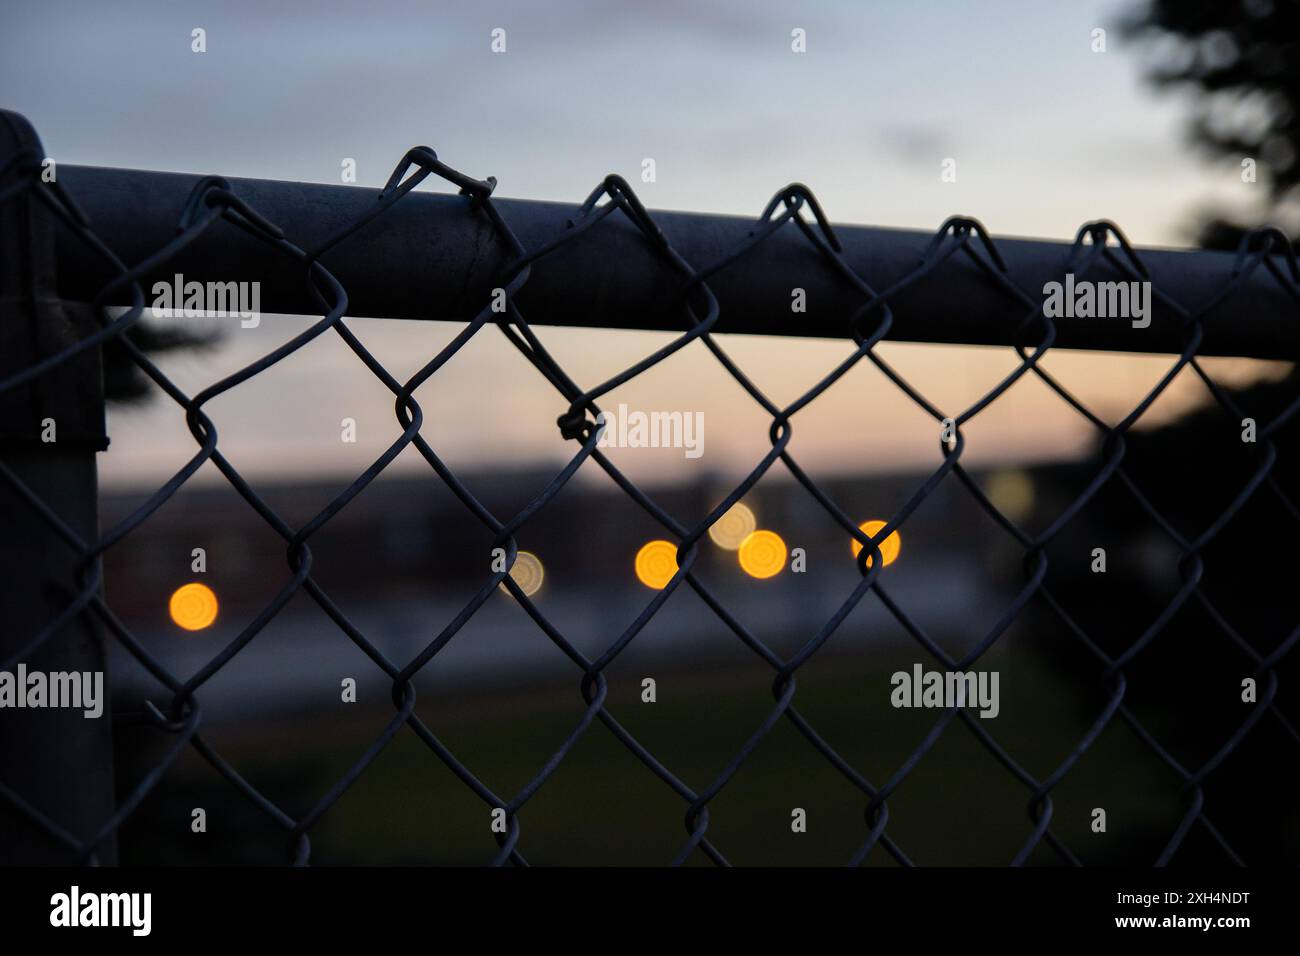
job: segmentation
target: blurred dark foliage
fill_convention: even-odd
[[[1294,236],[1300,193],[1300,4],[1293,0],[1151,0],[1124,23],[1124,33],[1147,44],[1152,60],[1147,76],[1160,88],[1191,88],[1198,93],[1190,128],[1194,143],[1212,156],[1238,162],[1247,157],[1256,159],[1261,201],[1255,210],[1214,211],[1198,228],[1197,243],[1207,248],[1235,248],[1244,229],[1267,223],[1278,225]],[[1290,211],[1291,228],[1282,214]]]
[[[1300,446],[1300,423],[1293,417],[1270,436],[1278,452],[1265,478],[1243,502],[1236,501],[1271,459],[1266,441],[1242,442],[1243,423],[1216,404],[1202,407],[1167,427],[1129,433],[1122,469],[1175,531],[1192,543],[1229,511],[1233,516],[1199,551],[1199,567],[1153,518],[1118,476],[1112,478],[1080,517],[1054,542],[1048,585],[1082,629],[1113,660],[1138,641],[1176,601],[1183,582],[1199,577],[1199,585],[1124,671],[1127,682],[1125,702],[1175,759],[1191,773],[1205,765],[1264,701],[1268,682],[1242,643],[1264,658],[1283,645],[1300,625],[1295,616],[1295,583],[1300,555],[1291,545],[1300,531],[1300,478],[1290,452]],[[1296,800],[1294,775],[1300,754],[1294,737],[1273,713],[1266,713],[1205,783],[1206,813],[1246,863],[1291,862],[1300,846],[1300,801]],[[1261,429],[1294,402],[1300,383],[1294,370],[1283,379],[1226,392]],[[1098,660],[1069,638],[1058,619],[1043,608],[1037,628],[1065,639],[1053,642],[1057,664],[1071,674],[1100,673]],[[1273,668],[1278,680],[1276,703],[1293,729],[1300,723],[1294,700],[1300,660],[1293,648]],[[1052,481],[1062,496],[1077,495],[1100,466],[1094,463],[1061,468]],[[1178,857],[1181,862],[1223,863],[1223,852],[1197,827],[1191,843]],[[1242,679],[1256,677],[1260,704],[1242,702]],[[1092,548],[1106,549],[1106,574],[1092,572]],[[1192,798],[1171,769],[1168,795]],[[1103,694],[1083,704],[1093,717]]]
[[[1192,774],[1213,757],[1258,706],[1240,701],[1241,679],[1256,676],[1262,702],[1268,683],[1242,645],[1265,657],[1284,645],[1300,624],[1294,617],[1294,584],[1300,560],[1290,543],[1300,529],[1300,478],[1291,455],[1300,445],[1300,423],[1292,418],[1270,436],[1278,452],[1265,480],[1243,501],[1236,501],[1270,460],[1267,444],[1244,444],[1242,422],[1209,401],[1170,426],[1129,434],[1123,468],[1156,509],[1185,538],[1192,542],[1235,507],[1232,519],[1199,550],[1200,564],[1188,558],[1120,481],[1112,480],[1064,544],[1071,553],[1104,546],[1112,559],[1107,574],[1093,574],[1085,561],[1067,562],[1056,584],[1081,625],[1107,654],[1117,656],[1158,619],[1185,581],[1200,574],[1199,587],[1127,668],[1128,700],[1141,719],[1149,717],[1171,757]],[[1147,43],[1153,60],[1147,76],[1159,87],[1193,90],[1192,142],[1209,156],[1238,165],[1246,156],[1257,160],[1256,202],[1235,209],[1213,208],[1195,226],[1195,241],[1206,249],[1236,250],[1246,230],[1273,224],[1295,239],[1300,231],[1300,3],[1295,0],[1151,0],[1127,23],[1127,33]],[[1300,722],[1292,693],[1300,667],[1294,649],[1273,668],[1278,680],[1277,713],[1266,713],[1204,783],[1205,811],[1245,863],[1293,861],[1300,836],[1293,777],[1298,755],[1293,730]],[[1294,368],[1282,379],[1228,392],[1236,403],[1262,427],[1284,412],[1300,392],[1300,377]],[[1198,827],[1181,861],[1222,862],[1223,851]],[[1111,615],[1122,608],[1127,624],[1117,628]],[[1171,770],[1171,781],[1188,800],[1195,791],[1182,788]],[[1086,655],[1061,654],[1077,667]]]
[[[154,385],[134,362],[125,347],[115,336],[104,345],[102,353],[105,396],[110,403],[139,403],[152,393]],[[142,319],[132,326],[127,335],[135,346],[148,354],[188,349],[209,349],[221,341],[217,333],[196,332],[173,326],[159,326]]]

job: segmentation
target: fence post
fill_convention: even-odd
[[[85,543],[98,539],[96,452],[107,447],[99,350],[92,349],[22,385],[0,392],[0,610],[0,667],[16,677],[20,661],[29,673],[78,672],[102,673],[102,716],[89,719],[77,708],[0,708],[0,784],[28,805],[20,809],[0,791],[0,865],[73,863],[79,852],[48,832],[28,811],[33,810],[80,843],[90,838],[110,817],[114,806],[111,716],[103,634],[92,612],[84,609],[24,660],[12,660],[72,599],[80,583],[78,570],[84,559],[13,486],[13,478],[31,490]],[[57,299],[55,280],[55,216],[34,191],[49,187],[38,179],[0,203],[0,382],[82,338],[95,323],[88,309],[67,307]],[[35,131],[21,115],[0,110],[0,191],[9,191],[44,153]],[[99,863],[116,863],[115,837],[110,836],[90,858]]]

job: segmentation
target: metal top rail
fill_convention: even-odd
[[[416,191],[349,239],[345,253],[325,252],[319,259],[349,291],[349,316],[468,321],[481,307],[508,258],[487,216],[467,215],[468,196]],[[609,217],[600,230],[577,237],[536,262],[518,301],[534,324],[682,331],[682,276],[649,249],[644,235],[624,217]],[[796,230],[781,230],[708,279],[721,307],[716,332],[844,338],[848,333],[847,317],[862,303],[861,293],[837,274]],[[57,176],[126,263],[140,262],[174,235],[178,215],[199,179],[198,175],[61,165]],[[895,321],[887,337],[903,341],[1014,345],[1021,306],[965,256],[956,256],[929,281],[918,282],[893,299]],[[231,227],[202,236],[146,282],[171,281],[177,271],[188,281],[259,281],[264,312],[314,315],[319,311],[306,286],[301,261],[268,255],[255,238]],[[1288,359],[1300,358],[1300,323],[1293,321],[1295,304],[1262,268],[1207,315],[1198,354]],[[231,178],[231,189],[308,251],[374,208],[379,189]],[[876,289],[887,289],[912,273],[934,237],[934,232],[836,225],[845,261]],[[1124,319],[1058,317],[1056,348],[1178,353],[1185,343],[1174,311],[1155,303],[1150,328],[1134,328]],[[1230,283],[1239,258],[1230,252],[1139,249],[1153,286],[1178,303],[1208,303]],[[756,227],[754,218],[656,211],[650,214],[674,248],[698,270],[728,257]],[[1044,283],[1065,280],[1074,244],[998,237],[996,244],[1011,280],[1031,298],[1042,299]],[[494,205],[526,248],[539,248],[561,236],[584,211],[576,204],[492,198]],[[109,277],[81,244],[66,235],[59,243],[59,295],[68,300],[89,300]],[[1100,261],[1087,276],[1096,281],[1123,281],[1120,271]],[[807,312],[795,313],[790,305],[794,288],[805,290]]]

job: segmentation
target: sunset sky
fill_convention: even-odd
[[[121,17],[116,5],[56,2],[10,8],[0,40],[0,81],[8,106],[29,116],[58,162],[337,183],[342,159],[355,158],[360,185],[379,186],[408,146],[424,143],[471,176],[496,175],[501,196],[578,201],[609,171],[628,176],[648,207],[757,215],[775,190],[794,179],[811,186],[834,221],[933,229],[952,212],[976,215],[996,234],[1067,239],[1085,219],[1112,217],[1140,244],[1181,245],[1206,202],[1246,203],[1252,198],[1234,165],[1211,165],[1187,145],[1188,99],[1155,94],[1142,78],[1147,55],[1119,34],[1117,20],[1132,4],[756,2],[674,3],[387,3],[385,19],[326,3],[233,3],[199,14],[173,4],[136,4],[147,16]],[[251,475],[356,474],[398,433],[387,394],[333,334],[209,407],[226,453]],[[554,425],[565,404],[493,329],[486,329],[418,394],[430,421],[424,434],[455,464],[489,466],[560,460],[570,449]],[[638,408],[705,411],[707,451],[695,462],[677,452],[624,450],[615,457],[634,474],[682,481],[709,471],[733,475],[767,450],[767,420],[698,343],[609,398]],[[829,471],[885,471],[937,462],[937,437],[927,418],[874,370],[863,366],[795,420],[795,450],[808,465]],[[1025,382],[968,428],[970,461],[1022,461],[1078,454],[1088,435],[1080,419],[1036,382]],[[152,480],[179,466],[193,448],[179,413],[160,397],[148,406],[111,413],[112,450],[100,460],[109,485]],[[892,345],[881,352],[940,406],[956,415],[1012,366],[1012,352]],[[1159,376],[1171,358],[1054,354],[1046,364],[1106,416],[1119,418]],[[772,397],[789,401],[847,353],[845,343],[740,338],[723,342]],[[592,385],[666,341],[657,334],[542,329],[542,338],[578,383]],[[232,326],[218,350],[166,358],[163,367],[191,392],[255,358],[303,327],[303,319],[268,316],[255,331]],[[353,328],[397,374],[418,367],[457,331],[447,324],[354,321]],[[1202,394],[1189,379],[1152,411],[1156,419],[1174,416]],[[1210,363],[1235,380],[1268,371],[1261,363]],[[342,446],[337,436],[344,416],[358,420],[358,443]],[[807,30],[807,54],[790,53],[790,30]],[[940,161],[957,158],[958,182],[940,182]],[[656,159],[657,182],[638,182],[644,157]],[[190,31],[207,30],[207,53],[190,52]],[[507,30],[507,53],[490,53],[490,32]],[[1107,29],[1107,52],[1091,52],[1092,30]]]

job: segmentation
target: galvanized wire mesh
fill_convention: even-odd
[[[157,680],[157,699],[141,702],[148,723],[171,738],[166,752],[89,837],[76,837],[0,779],[0,798],[80,861],[89,863],[158,784],[185,748],[191,748],[287,836],[287,862],[308,864],[312,829],[400,732],[412,733],[488,807],[504,809],[507,825],[491,863],[525,863],[524,810],[584,734],[608,732],[682,802],[684,838],[665,858],[681,864],[698,854],[726,865],[726,851],[710,838],[710,805],[780,721],[786,721],[862,796],[863,828],[845,839],[845,860],[860,865],[876,852],[907,866],[913,861],[890,833],[889,799],[948,730],[960,722],[1023,789],[1027,814],[1025,838],[1008,862],[1019,864],[1044,847],[1069,865],[1081,860],[1053,829],[1053,792],[1114,720],[1123,721],[1184,784],[1185,805],[1155,863],[1169,863],[1197,826],[1234,862],[1243,862],[1204,797],[1203,785],[1263,719],[1275,722],[1290,743],[1300,747],[1300,736],[1279,705],[1278,666],[1300,639],[1300,627],[1262,651],[1219,614],[1204,588],[1202,552],[1252,498],[1268,498],[1288,524],[1300,516],[1275,474],[1277,433],[1300,406],[1300,397],[1259,428],[1257,443],[1241,445],[1253,472],[1214,521],[1191,537],[1178,531],[1125,470],[1126,436],[1178,374],[1190,368],[1232,423],[1246,414],[1197,362],[1205,317],[1262,268],[1300,304],[1300,273],[1288,241],[1277,231],[1254,232],[1241,244],[1233,277],[1215,300],[1189,311],[1158,287],[1154,297],[1181,318],[1185,346],[1161,379],[1119,423],[1109,426],[1041,366],[1056,337],[1040,301],[1010,282],[996,243],[976,220],[955,216],[942,224],[912,273],[891,288],[873,289],[843,260],[834,230],[809,189],[796,183],[779,191],[758,218],[747,242],[721,261],[694,265],[680,257],[624,179],[610,175],[586,198],[580,215],[548,245],[525,250],[492,202],[495,180],[466,177],[422,146],[403,156],[370,213],[315,248],[302,248],[247,204],[219,176],[201,179],[178,216],[176,237],[143,262],[122,263],[61,188],[41,181],[39,157],[23,154],[3,170],[1,202],[32,196],[53,211],[115,274],[95,301],[100,329],[0,382],[1,395],[56,373],[77,357],[115,339],[183,415],[197,447],[189,461],[126,518],[91,541],[76,533],[43,497],[0,461],[0,477],[79,558],[79,585],[59,614],[0,663],[1,670],[29,658],[74,617],[92,615]],[[1033,602],[1040,602],[1095,662],[1095,719],[1049,774],[1033,776],[967,708],[948,707],[887,780],[870,780],[825,739],[797,707],[798,676],[861,601],[878,600],[931,660],[950,672],[973,668]],[[202,688],[267,627],[298,592],[308,595],[391,682],[393,715],[346,772],[306,810],[279,807],[216,750],[200,732]],[[101,557],[168,502],[207,461],[282,540],[291,577],[230,643],[188,679],[168,671],[131,632],[102,594]],[[507,570],[490,572],[485,554],[481,588],[410,661],[390,660],[313,579],[312,538],[410,446],[507,554]],[[452,341],[406,381],[396,380],[347,326],[348,294],[319,259],[383,215],[430,175],[448,181],[467,198],[464,215],[487,218],[509,254],[499,270],[508,310],[503,322],[489,301]],[[332,331],[394,396],[396,435],[387,449],[307,523],[294,528],[273,510],[223,453],[207,404]],[[581,677],[571,730],[520,790],[501,794],[474,771],[474,755],[453,752],[417,713],[414,682],[502,584]],[[182,392],[129,336],[146,309],[140,280],[206,232],[233,227],[260,241],[269,253],[297,260],[319,303],[322,319],[259,360],[192,395]],[[766,715],[711,779],[687,782],[642,744],[609,708],[606,670],[681,587],[692,589],[732,635],[770,669],[772,704]],[[687,347],[707,349],[770,419],[770,449],[706,516],[671,515],[613,464],[598,445],[601,398]],[[516,536],[589,462],[604,472],[678,544],[676,574],[595,657],[581,653],[508,574],[518,555]],[[861,542],[858,583],[789,657],[757,638],[694,571],[704,536],[778,462],[847,535]],[[645,238],[645,254],[668,262],[686,281],[680,307],[681,335],[602,383],[585,387],[572,379],[544,346],[516,302],[534,263],[615,215],[628,218]],[[413,393],[487,326],[496,326],[568,403],[558,422],[558,439],[572,444],[573,456],[520,512],[497,516],[478,499],[421,432],[426,418]],[[721,310],[708,281],[781,229],[797,229],[861,302],[843,321],[850,354],[811,388],[784,408],[772,401],[711,334]],[[895,601],[882,577],[881,545],[944,481],[956,481],[1023,551],[1024,583],[993,625],[961,657],[953,657]],[[794,418],[860,362],[870,362],[934,421],[943,459],[871,538],[797,462],[791,450]],[[1178,550],[1180,587],[1121,653],[1109,653],[1074,618],[1047,583],[1047,545],[1108,486],[1120,486]],[[970,407],[956,412],[939,408],[884,360],[874,347],[890,333],[895,298],[915,283],[943,283],[945,270],[957,256],[973,262],[1004,295],[1008,313],[1019,317],[1015,368]],[[966,445],[962,429],[1025,376],[1037,377],[1096,430],[1102,452],[1085,487],[1037,534],[1028,533],[1000,511],[961,462]],[[1127,668],[1167,632],[1170,619],[1192,602],[1211,615],[1223,639],[1249,657],[1261,689],[1259,701],[1198,766],[1183,765],[1127,707]],[[1116,226],[1100,220],[1078,230],[1067,269],[1083,277],[1103,263],[1134,281],[1147,279],[1141,258]],[[133,305],[116,317],[105,305],[126,292]],[[1277,762],[1294,766],[1297,749]]]

